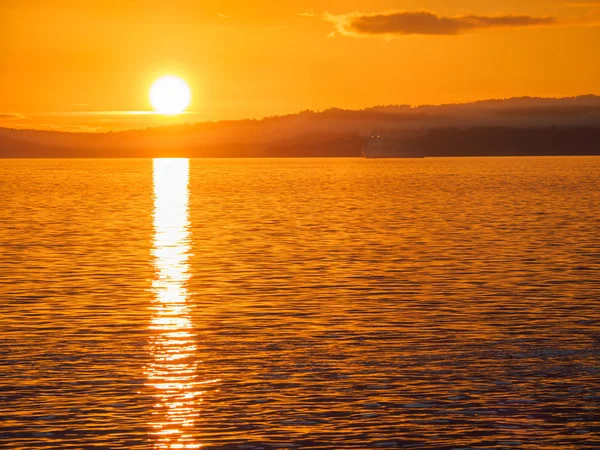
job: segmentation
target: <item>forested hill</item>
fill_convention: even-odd
[[[414,107],[402,106],[382,106],[356,111],[333,109],[321,112],[306,111],[297,114],[253,120],[211,122],[105,133],[72,133],[51,131],[0,129],[0,157],[264,157],[297,156],[314,157],[359,156],[369,134],[374,129],[419,146],[430,156],[505,155],[565,155],[600,154],[600,97],[587,96],[563,99],[538,99],[526,98],[478,102],[470,104]]]

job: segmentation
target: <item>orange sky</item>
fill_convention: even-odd
[[[260,117],[328,107],[361,108],[378,104],[434,104],[516,96],[568,96],[600,93],[600,1],[532,0],[475,1],[357,0],[268,1],[196,0],[1,0],[0,5],[0,126],[96,130],[127,128],[177,122]],[[172,118],[148,115],[128,115],[120,112],[150,110],[147,92],[153,80],[164,74],[178,75],[188,82],[194,94],[189,115]],[[434,24],[425,26],[415,14],[396,14],[400,11],[411,13],[428,11]],[[503,17],[501,27],[493,17]],[[448,23],[455,32],[448,34]]]

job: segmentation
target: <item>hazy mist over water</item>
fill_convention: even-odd
[[[374,448],[451,449],[455,448],[600,449],[600,157],[525,157],[521,158],[430,158],[419,160],[312,159],[0,160],[0,448],[207,448],[211,449]]]

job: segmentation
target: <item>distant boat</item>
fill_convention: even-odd
[[[367,145],[363,148],[362,153],[365,158],[424,158],[426,153],[414,146],[409,146],[407,142],[403,142],[397,139],[387,137],[377,132],[373,132],[368,139]]]

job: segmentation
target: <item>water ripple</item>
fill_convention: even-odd
[[[149,160],[4,160],[0,164],[0,448],[179,448],[187,446],[215,449],[372,448],[463,449],[600,449],[600,218],[600,157],[562,158],[457,158],[385,161],[351,159],[201,160],[155,163]]]

